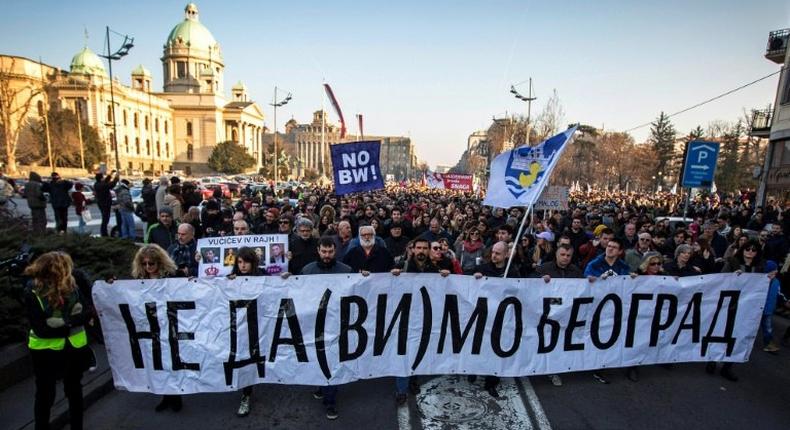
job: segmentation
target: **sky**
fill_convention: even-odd
[[[769,31],[790,27],[790,4],[787,0],[619,1],[445,0],[423,1],[287,1],[197,1],[201,21],[220,43],[225,63],[225,93],[239,79],[247,85],[249,96],[265,108],[267,127],[273,128],[271,103],[276,86],[292,93],[293,101],[278,110],[278,130],[289,117],[307,123],[321,106],[323,81],[332,85],[352,133],[356,133],[354,114],[363,113],[367,134],[411,136],[419,157],[431,166],[455,164],[465,149],[469,133],[489,127],[492,117],[526,112],[526,105],[509,94],[510,85],[532,78],[536,100],[531,108],[534,116],[556,90],[565,113],[565,122],[589,124],[611,131],[623,131],[653,120],[662,111],[675,112],[779,70],[780,66],[763,58]],[[0,53],[33,58],[67,70],[73,55],[85,45],[84,29],[89,33],[88,46],[98,53],[103,50],[105,26],[136,39],[131,54],[113,65],[114,74],[128,84],[131,70],[141,63],[153,73],[154,88],[162,89],[162,49],[170,30],[184,18],[185,1],[34,1],[4,0],[0,20]],[[672,119],[680,134],[712,121],[735,121],[748,109],[764,107],[774,101],[778,80],[776,76]],[[631,132],[639,143],[647,138],[649,126]],[[327,103],[331,120],[338,120]],[[526,94],[526,83],[516,88]],[[117,46],[120,38],[110,39]]]

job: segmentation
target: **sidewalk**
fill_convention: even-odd
[[[22,380],[0,392],[0,430],[25,430],[34,428],[33,411],[35,384],[33,375],[29,374]],[[104,345],[93,344],[92,346],[97,359],[97,369],[93,372],[86,372],[82,378],[84,403],[87,408],[113,389],[112,378],[105,351]],[[56,429],[64,427],[68,421],[68,404],[63,394],[62,382],[58,382],[55,404],[52,411],[51,418],[52,427]]]

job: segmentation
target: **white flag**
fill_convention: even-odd
[[[491,163],[489,182],[484,205],[507,208],[516,206],[525,207],[532,205],[539,197],[560,157],[567,143],[576,131],[576,127],[572,127],[564,132],[554,136],[533,147],[525,145],[503,153],[497,156]]]

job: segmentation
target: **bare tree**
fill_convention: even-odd
[[[20,133],[26,125],[29,112],[35,99],[42,91],[42,86],[23,76],[16,74],[14,70],[16,59],[12,57],[4,57],[8,59],[0,63],[0,125],[5,153],[6,170],[13,175],[17,172],[17,165],[16,156]]]
[[[534,122],[533,131],[535,140],[540,141],[556,134],[563,125],[565,120],[565,113],[556,89],[554,89],[552,95],[549,99],[544,107],[543,111],[539,114]]]

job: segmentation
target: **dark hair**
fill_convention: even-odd
[[[557,251],[560,251],[558,250],[563,249],[567,251],[573,252],[574,250],[571,244],[559,244],[557,247]]]
[[[500,225],[497,229],[497,231],[504,231],[508,232],[511,236],[514,234],[514,230],[512,226],[508,224],[502,224],[504,225]]]
[[[757,251],[754,258],[754,263],[762,260],[763,251],[759,241],[754,239],[750,239],[737,250],[734,256],[738,262],[744,262],[743,257],[743,253],[745,249],[750,248],[755,248]]]
[[[623,251],[625,250],[625,245],[624,241],[621,238],[615,237],[611,239],[610,238],[609,243],[614,243],[618,244],[620,250]]]
[[[320,247],[329,248],[329,247],[333,248],[336,246],[334,241],[330,238],[326,236],[319,238],[319,242],[318,246]]]
[[[247,247],[242,247],[238,249],[237,254],[231,274],[234,275],[241,275],[239,268],[239,258],[247,262],[251,263],[253,268],[252,273],[246,275],[258,276],[259,274],[258,267],[260,260],[258,256],[255,252],[253,248]]]
[[[415,245],[419,242],[423,242],[428,244],[429,248],[430,246],[430,242],[428,239],[421,237],[419,237],[413,240],[413,245]]]
[[[605,234],[608,235],[613,235],[615,234],[613,230],[612,229],[607,227],[601,230],[599,235],[602,236]],[[622,247],[622,242],[621,245]]]

